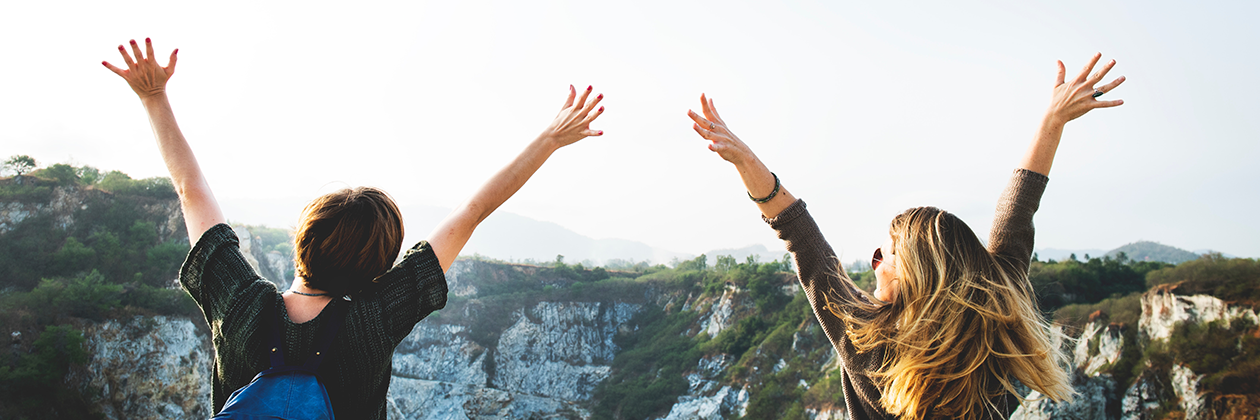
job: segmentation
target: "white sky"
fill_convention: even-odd
[[[607,133],[561,150],[502,210],[557,223],[593,238],[624,238],[683,253],[758,244],[783,249],[746,197],[734,168],[707,150],[685,114],[703,91],[712,95],[730,125],[809,207],[845,261],[864,257],[885,239],[887,222],[907,206],[933,205],[954,211],[984,236],[997,195],[1029,141],[1048,99],[1056,58],[1075,72],[1095,50],[1120,62],[1112,74],[1129,80],[1107,98],[1124,98],[1127,105],[1090,114],[1068,125],[1038,219],[1038,247],[1108,249],[1144,238],[1187,249],[1210,248],[1241,256],[1260,257],[1260,225],[1255,220],[1260,182],[1260,108],[1258,2],[1147,2],[1131,5],[1103,2],[1056,2],[1043,5],[962,2],[791,2],[352,2],[8,2],[0,16],[0,35],[9,40],[0,77],[0,157],[29,153],[43,164],[69,162],[146,177],[166,175],[139,102],[123,81],[99,65],[101,59],[118,63],[117,44],[152,36],[161,57],[180,47],[178,70],[169,87],[176,114],[230,220],[289,226],[306,200],[342,184],[384,187],[405,207],[456,206],[548,124],[571,84],[605,93],[607,111],[593,127]],[[408,234],[415,241],[433,227],[412,222]]]

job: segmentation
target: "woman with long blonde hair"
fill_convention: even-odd
[[[1097,53],[1076,77],[1068,81],[1061,61],[1050,105],[1030,147],[999,200],[987,248],[959,217],[931,206],[908,209],[893,219],[886,242],[875,250],[871,262],[878,285],[872,294],[859,289],[847,276],[801,200],[794,198],[742,140],[735,136],[717,112],[711,99],[701,96],[703,115],[688,111],[697,132],[711,142],[708,148],[736,166],[751,198],[794,257],[801,282],[822,327],[839,354],[847,413],[853,419],[920,418],[1007,418],[1020,402],[1014,383],[1019,382],[1054,400],[1071,400],[1073,393],[1065,356],[1058,346],[1054,331],[1039,311],[1028,278],[1034,235],[1032,217],[1038,207],[1065,123],[1094,109],[1121,105],[1123,101],[1097,99],[1125,81],[1123,77],[1095,88],[1116,62],[1111,60],[1090,76],[1101,55]]]

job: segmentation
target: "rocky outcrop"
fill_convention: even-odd
[[[721,298],[712,304],[708,311],[708,317],[704,319],[700,326],[701,330],[711,337],[715,337],[722,331],[737,321],[733,316],[736,308],[736,299],[741,291],[732,286],[728,286]]]
[[[1142,316],[1140,322],[1140,332],[1146,339],[1155,340],[1168,338],[1176,324],[1180,322],[1207,323],[1222,319],[1227,327],[1235,320],[1242,319],[1248,320],[1253,324],[1260,324],[1260,319],[1254,309],[1242,306],[1230,305],[1213,296],[1203,295],[1184,296],[1176,294],[1177,285],[1161,285],[1142,295]]]
[[[1022,404],[1011,416],[1011,420],[1043,420],[1068,418],[1075,419],[1104,420],[1108,418],[1106,410],[1108,401],[1113,398],[1115,383],[1109,375],[1088,376],[1078,370],[1073,379],[1073,386],[1078,394],[1072,401],[1061,401],[1057,402],[1043,396],[1038,391],[1033,391],[1026,397],[1029,401]]]
[[[149,317],[137,316],[132,318],[85,325],[83,330],[90,359],[85,368],[72,372],[67,380],[80,384],[83,394],[99,407],[106,419],[203,419],[211,416],[210,385],[211,376],[210,367],[213,356],[209,337],[197,329],[192,319],[160,316]]]
[[[391,418],[585,418],[589,415],[581,405],[590,398],[596,386],[610,375],[612,361],[619,349],[612,339],[640,309],[642,305],[619,302],[542,302],[514,312],[515,322],[499,333],[493,347],[487,348],[470,339],[471,327],[458,324],[444,324],[431,318],[421,322],[395,350],[393,376],[389,396]]]
[[[476,419],[583,419],[590,416],[574,402],[566,402],[544,397],[509,392],[477,385],[396,377],[391,382],[388,397],[388,418],[392,420],[413,419],[451,419],[455,420]]]
[[[701,358],[695,371],[687,375],[689,386],[688,393],[678,398],[678,402],[662,420],[704,419],[713,420],[744,415],[748,403],[749,395],[745,389],[720,384],[719,379],[736,359],[731,355],[721,354],[713,356]]]
[[[284,255],[277,251],[263,251],[277,244],[271,243],[265,243],[262,238],[253,234],[247,226],[233,226],[233,231],[237,235],[243,257],[260,276],[276,284],[279,290],[288,290],[293,280],[287,274],[294,266],[294,261],[291,255]]]
[[[105,208],[115,200],[115,196],[111,193],[90,187],[47,185],[52,190],[45,201],[34,202],[20,199],[10,201],[0,202],[0,236],[13,229],[26,220],[40,216],[49,216],[53,228],[68,231],[75,229],[78,223],[76,216],[79,212]],[[159,199],[143,197],[127,197],[136,201],[138,211],[146,215],[145,219],[155,223],[158,243],[172,240],[187,240],[181,209],[178,199]],[[5,181],[17,184],[16,178],[26,179],[28,183],[49,183],[30,177],[15,177]]]
[[[612,341],[620,326],[629,320],[641,307],[627,303],[576,302],[540,302],[532,309],[520,312],[516,323],[501,334],[495,353],[495,373],[490,382],[495,388],[572,401],[589,399],[596,385],[609,376],[612,362],[618,348]]]
[[[1090,322],[1084,329],[1073,352],[1074,364],[1086,375],[1095,375],[1104,367],[1118,362],[1121,357],[1124,343],[1123,334],[1123,326],[1115,324],[1104,324],[1097,322]]]

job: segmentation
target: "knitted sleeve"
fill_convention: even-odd
[[[226,224],[218,224],[205,232],[192,249],[180,270],[179,279],[182,286],[202,309],[208,323],[215,330],[234,311],[240,311],[242,305],[248,303],[234,298],[243,294],[251,287],[271,287],[274,291],[274,285],[260,277],[244,258],[239,249],[239,240],[231,228]]]
[[[1049,178],[1039,173],[1023,169],[1016,169],[998,202],[990,234],[989,251],[1017,272],[1027,273],[1031,260],[1034,244],[1034,234],[1033,215],[1038,210],[1040,200]]]
[[[404,259],[374,281],[378,284],[374,289],[371,305],[379,307],[380,321],[385,327],[388,334],[397,344],[410,333],[414,325],[433,312],[445,307],[448,290],[445,277],[435,253],[427,241],[421,241],[405,252]]]
[[[840,267],[839,260],[807,210],[805,202],[799,199],[774,218],[762,218],[776,231],[779,238],[785,241],[786,248],[793,256],[799,279],[819,321],[832,342],[841,345],[845,337],[845,323],[827,308],[829,304],[838,310],[864,298]]]

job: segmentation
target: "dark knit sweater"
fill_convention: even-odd
[[[269,367],[267,348],[269,337],[262,314],[271,307],[281,319],[284,330],[284,352],[287,364],[301,364],[313,350],[313,340],[323,324],[325,311],[312,320],[297,325],[289,321],[283,300],[275,285],[257,275],[241,254],[237,237],[227,224],[219,224],[206,231],[191,251],[180,272],[180,283],[201,308],[210,327],[214,346],[212,393],[215,414],[221,410],[229,394],[249,383],[256,374]],[[326,387],[336,416],[343,419],[386,419],[386,395],[390,382],[394,347],[410,333],[414,325],[433,311],[445,307],[447,291],[445,279],[435,254],[426,242],[421,242],[406,252],[404,259],[379,278],[372,288],[355,296],[354,300],[335,299],[328,305],[348,305],[345,321],[319,371],[319,378]]]
[[[806,209],[804,201],[798,200],[774,218],[766,220],[777,232],[780,239],[784,240],[796,263],[799,278],[821,326],[837,351],[841,362],[843,393],[848,414],[850,419],[888,419],[893,417],[880,406],[881,391],[868,372],[879,371],[886,351],[883,347],[859,354],[847,335],[845,322],[826,308],[828,297],[853,302],[863,298],[849,278],[839,268],[838,258],[821,233]],[[1015,171],[1005,191],[998,202],[988,247],[989,252],[994,254],[1008,272],[1026,274],[1029,268],[1033,247],[1034,230],[1032,220],[1048,180],[1046,176],[1027,170],[1020,169]],[[987,417],[1006,419],[1018,404],[1018,399],[1009,395],[995,402],[998,412],[986,409]]]

